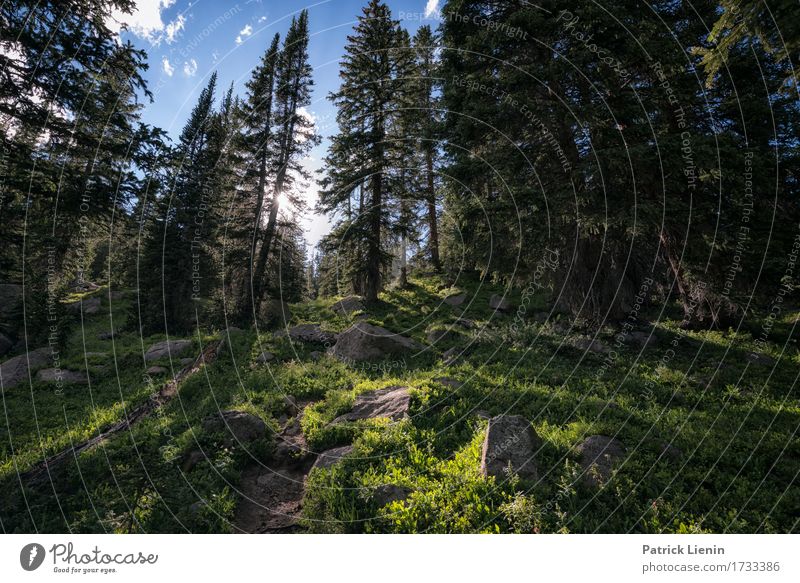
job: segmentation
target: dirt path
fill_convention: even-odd
[[[301,413],[287,423],[278,435],[275,455],[268,464],[257,463],[252,465],[243,472],[240,485],[243,498],[238,507],[234,523],[237,530],[246,533],[284,533],[300,531],[299,521],[305,489],[305,480],[313,465],[316,457],[309,452],[300,425]]]
[[[22,481],[32,486],[54,479],[56,474],[68,460],[76,459],[79,454],[96,446],[113,436],[128,429],[173,399],[177,395],[179,384],[200,370],[202,366],[212,363],[217,357],[224,346],[224,341],[215,341],[207,346],[194,362],[181,369],[172,380],[165,384],[157,393],[153,395],[143,404],[129,412],[124,419],[111,426],[101,433],[83,442],[75,444],[40,462],[20,476]]]

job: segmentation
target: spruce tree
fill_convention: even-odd
[[[382,272],[390,257],[381,233],[389,226],[389,203],[394,193],[389,190],[392,143],[388,141],[391,126],[398,114],[398,104],[405,92],[404,81],[398,77],[398,57],[401,51],[401,38],[397,21],[393,20],[388,5],[377,0],[371,0],[359,17],[353,33],[349,36],[341,66],[341,88],[330,96],[338,110],[337,115],[339,133],[333,137],[327,160],[327,173],[321,184],[320,209],[328,213],[345,215],[346,229],[338,229],[341,239],[328,239],[337,246],[348,246],[351,251],[363,246],[363,254],[355,268],[364,281],[363,293],[368,301],[376,301],[382,285]],[[357,214],[352,212],[351,194],[357,191],[364,195],[363,206]]]

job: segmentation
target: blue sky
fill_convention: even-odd
[[[126,22],[129,28],[120,35],[148,53],[150,68],[145,75],[155,101],[146,105],[143,115],[144,122],[164,128],[173,138],[178,135],[209,75],[216,69],[220,88],[226,89],[233,81],[235,93],[244,95],[244,85],[275,33],[285,34],[292,17],[305,7],[309,10],[311,37],[309,50],[315,85],[312,105],[308,109],[315,119],[324,142],[312,152],[306,164],[311,171],[319,168],[328,144],[327,137],[336,132],[335,111],[326,96],[339,87],[338,63],[344,51],[346,39],[367,0],[320,0],[314,3],[291,0],[240,0],[236,2],[172,0],[138,0],[134,15],[119,16],[118,20]],[[438,0],[387,0],[394,16],[413,33],[422,24],[437,25]],[[314,245],[328,229],[327,219],[310,214],[305,218],[308,241]],[[305,196],[312,207],[316,199],[316,185],[310,184]]]

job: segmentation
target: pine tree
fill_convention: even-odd
[[[254,313],[259,314],[266,281],[265,271],[272,249],[277,227],[281,201],[285,201],[295,207],[302,207],[303,200],[293,194],[294,176],[299,175],[301,179],[307,178],[300,163],[311,148],[318,143],[313,123],[304,112],[304,108],[310,105],[313,82],[308,53],[308,12],[304,9],[298,17],[293,19],[277,62],[275,95],[274,136],[270,169],[274,177],[266,225],[258,254],[253,291]]]
[[[404,81],[398,77],[398,58],[401,53],[401,37],[397,21],[392,20],[388,5],[377,0],[371,0],[359,17],[353,34],[349,35],[340,72],[341,88],[330,97],[338,109],[337,117],[340,133],[333,137],[327,160],[327,173],[321,184],[320,209],[326,212],[343,214],[346,227],[337,229],[343,238],[328,240],[338,246],[349,247],[349,251],[363,251],[362,259],[358,260],[355,269],[364,282],[363,292],[367,301],[376,301],[382,285],[382,272],[390,257],[382,237],[383,230],[389,226],[389,203],[393,193],[389,190],[392,143],[387,141],[404,92]],[[363,196],[358,213],[352,212],[351,195],[357,191]]]
[[[213,107],[217,75],[213,72],[207,85],[202,91],[181,133],[173,157],[173,173],[167,191],[161,194],[156,206],[156,213],[145,242],[140,265],[140,295],[146,308],[140,315],[142,328],[146,331],[165,330],[175,332],[184,332],[193,328],[197,311],[211,294],[210,279],[215,270],[210,251],[210,242],[214,234],[215,172],[220,153],[218,140],[214,140],[215,118]]]

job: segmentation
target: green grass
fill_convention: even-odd
[[[543,298],[534,298],[523,317],[492,315],[487,300],[502,288],[465,280],[450,288],[437,277],[416,278],[408,289],[388,291],[366,314],[369,322],[412,337],[427,346],[428,331],[453,329],[453,333],[417,358],[352,367],[326,357],[314,362],[308,356],[320,347],[293,344],[268,332],[235,334],[231,351],[180,386],[179,397],[133,429],[80,456],[51,486],[21,489],[17,476],[42,458],[111,424],[157,389],[157,383],[143,376],[142,349],[160,338],[139,339],[134,333],[119,333],[114,342],[97,340],[97,333],[110,329],[107,300],[102,290],[103,310],[73,332],[65,356],[65,367],[83,365],[84,352],[108,352],[112,365],[91,372],[92,387],[67,387],[60,397],[41,384],[5,391],[0,452],[0,524],[5,532],[228,532],[238,502],[237,487],[241,471],[254,459],[270,461],[271,436],[245,447],[226,445],[224,436],[204,433],[202,419],[220,409],[237,408],[262,417],[274,431],[283,412],[285,394],[310,403],[301,425],[311,447],[318,451],[352,442],[354,454],[329,470],[315,470],[309,477],[304,513],[304,527],[314,532],[797,532],[800,513],[800,439],[800,406],[795,382],[800,361],[793,325],[798,313],[788,313],[774,326],[767,345],[759,347],[760,319],[749,320],[739,331],[685,332],[675,319],[662,319],[657,328],[658,344],[643,351],[621,346],[612,357],[572,349],[558,325],[535,322],[534,313],[545,308]],[[540,481],[485,479],[478,473],[486,416],[508,412],[527,417],[544,444],[537,456]],[[411,386],[411,418],[401,422],[369,421],[331,426],[361,392],[396,384]],[[630,454],[603,489],[590,489],[580,481],[575,446],[591,434],[614,435],[625,444]],[[292,306],[293,323],[314,322],[333,332],[343,331],[355,320],[334,315],[331,298]],[[378,507],[372,494],[377,486],[402,485],[412,492],[407,499]],[[471,350],[453,366],[442,365],[440,355],[450,347],[468,345]],[[185,455],[200,448],[207,456],[190,473],[180,470]],[[449,294],[464,291],[470,299],[463,312],[440,301]],[[748,354],[757,348],[780,361],[774,366],[747,361]],[[268,366],[252,365],[262,349],[278,357]],[[120,330],[127,304],[114,302],[114,323]],[[459,316],[475,321],[477,330],[452,327]],[[661,454],[666,442],[682,451],[677,460]],[[601,341],[614,347],[614,329],[601,330]],[[215,337],[210,331],[195,339],[197,348]],[[101,366],[107,359],[90,356],[90,365]],[[459,380],[461,387],[442,381],[441,377]]]

